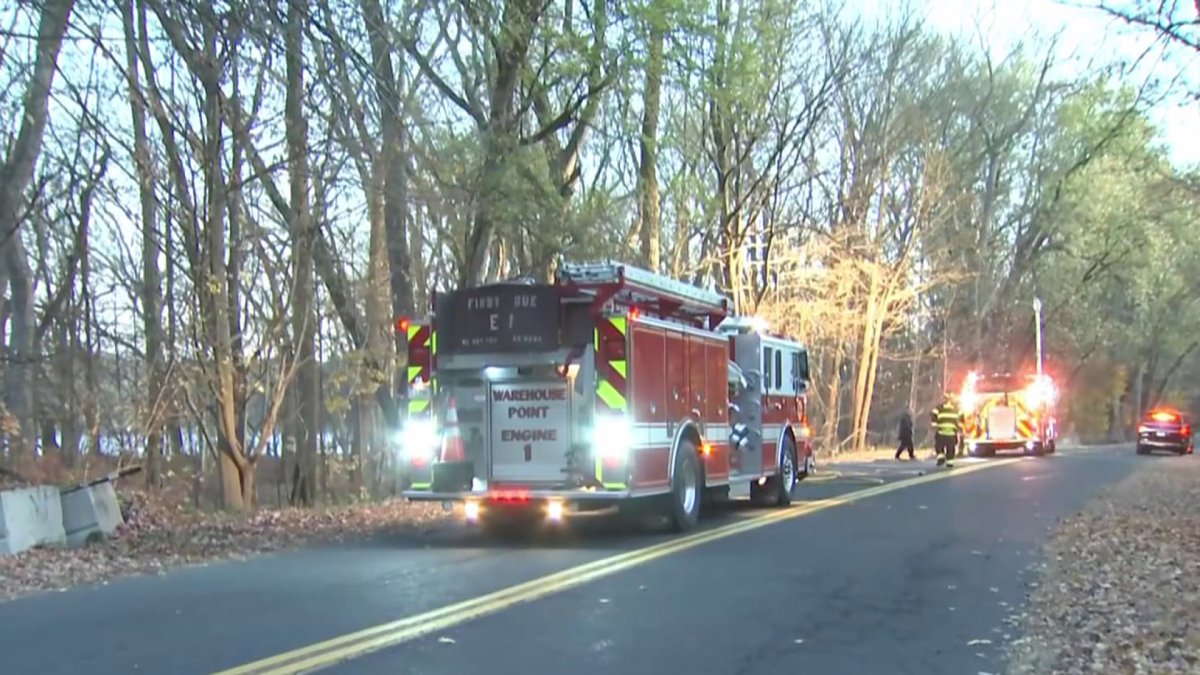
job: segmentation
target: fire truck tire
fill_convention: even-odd
[[[776,493],[774,501],[776,506],[789,506],[792,502],[793,492],[797,482],[797,455],[794,441],[789,436],[785,442],[784,451],[781,456],[779,472],[775,477],[774,486]],[[772,481],[768,480],[768,486],[772,485]]]
[[[791,504],[793,492],[797,481],[797,456],[794,442],[789,436],[785,441],[784,451],[781,456],[776,475],[772,476],[761,486],[756,482],[751,484],[751,498],[753,502],[766,506],[787,506]]]
[[[696,447],[692,441],[685,439],[680,442],[675,458],[668,516],[672,529],[678,532],[688,531],[695,527],[699,519],[701,501],[704,489]]]

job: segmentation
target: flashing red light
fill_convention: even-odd
[[[641,313],[640,309],[636,307],[630,308],[630,310],[628,315],[630,319],[636,320],[639,316],[640,318]]]
[[[399,334],[406,335],[411,324],[410,319],[406,317],[402,317],[396,320],[396,327]]]
[[[525,502],[529,501],[530,497],[528,490],[518,489],[502,489],[489,492],[488,496],[491,501],[513,503]]]

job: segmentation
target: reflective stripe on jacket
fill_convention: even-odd
[[[956,436],[960,430],[962,417],[956,408],[950,404],[944,404],[934,410],[931,416],[933,424],[936,428],[936,434],[940,436]]]

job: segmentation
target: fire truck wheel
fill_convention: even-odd
[[[791,504],[793,491],[798,480],[797,475],[797,457],[794,442],[788,437],[776,475],[770,476],[762,486],[755,482],[751,484],[751,499],[754,503],[765,506],[787,506]]]
[[[681,442],[676,455],[672,483],[671,503],[669,518],[673,529],[679,532],[690,530],[695,527],[698,521],[703,487],[701,481],[698,457],[695,445],[686,439]]]
[[[797,481],[797,462],[795,444],[790,438],[786,441],[780,464],[779,472],[774,479],[768,481],[768,486],[774,487],[776,493],[774,500],[776,506],[787,506],[791,504],[793,492]]]

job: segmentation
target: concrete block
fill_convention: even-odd
[[[75,488],[61,493],[61,510],[67,545],[72,548],[81,547],[92,541],[103,539],[112,534],[124,522],[119,506],[115,490],[111,482],[105,481],[91,486]]]
[[[63,526],[62,507],[58,488],[51,486],[37,486],[0,492],[0,555],[16,554],[38,545],[53,546],[63,546],[66,542],[66,534]]]

